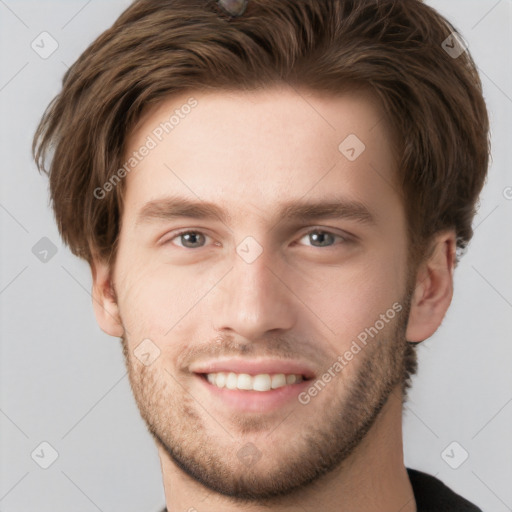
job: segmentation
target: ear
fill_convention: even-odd
[[[406,341],[421,342],[433,335],[440,325],[451,302],[453,294],[453,272],[455,264],[456,246],[456,236],[454,230],[440,232],[436,235],[430,247],[430,254],[426,261],[420,264],[417,272],[415,289],[413,294],[406,334]]]
[[[101,329],[106,333],[115,337],[120,337],[124,334],[124,330],[121,320],[116,296],[111,277],[111,268],[109,264],[94,258],[91,268],[93,283],[92,295],[94,312],[98,323]]]

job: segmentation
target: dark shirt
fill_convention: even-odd
[[[417,506],[417,512],[482,512],[480,508],[471,503],[453,491],[438,479],[428,474],[413,469],[407,468],[408,475],[412,486]]]
[[[453,491],[438,479],[428,474],[413,469],[407,468],[408,475],[412,486],[417,507],[417,512],[483,512],[477,507]],[[161,512],[167,512],[166,507]]]

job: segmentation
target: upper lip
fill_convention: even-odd
[[[223,372],[246,373],[251,375],[266,374],[277,374],[281,373],[288,374],[297,374],[309,379],[314,377],[314,371],[303,362],[286,359],[259,359],[255,360],[241,359],[218,359],[210,361],[194,364],[190,366],[190,370],[195,373],[214,373]]]

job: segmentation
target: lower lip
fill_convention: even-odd
[[[263,392],[250,390],[244,390],[221,388],[209,383],[205,376],[197,374],[196,375],[199,380],[213,396],[229,407],[244,412],[270,412],[284,406],[288,403],[298,402],[298,395],[306,388],[310,385],[310,380],[304,380],[300,382]]]

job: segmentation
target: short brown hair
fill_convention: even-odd
[[[99,36],[64,75],[62,91],[46,109],[33,140],[33,154],[40,171],[49,172],[51,197],[59,231],[73,253],[91,262],[94,255],[114,262],[125,180],[103,199],[97,199],[93,191],[108,181],[120,167],[127,137],[145,110],[173,94],[191,90],[254,90],[282,83],[335,95],[351,87],[368,87],[378,96],[392,128],[399,157],[397,176],[406,211],[411,262],[419,260],[433,234],[447,228],[455,228],[458,249],[464,249],[470,240],[476,203],[485,180],[489,156],[489,121],[476,66],[467,50],[455,59],[442,44],[457,30],[432,8],[417,0],[250,0],[242,16],[229,18],[213,0],[137,0],[124,11],[111,28]],[[55,148],[50,166],[45,165],[50,146]]]

